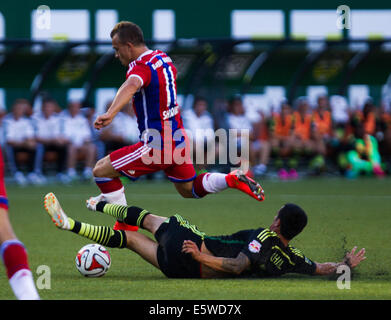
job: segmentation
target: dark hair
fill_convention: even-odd
[[[201,96],[196,96],[193,102],[193,106],[197,103],[201,101],[202,102],[207,102],[207,99],[205,97]]]
[[[293,238],[303,230],[307,223],[307,216],[305,212],[302,208],[297,205],[290,203],[286,203],[279,211],[277,217],[280,221],[280,232],[282,236],[289,240]]]
[[[119,39],[121,43],[124,43],[129,42],[136,46],[140,45],[145,44],[144,40],[143,33],[140,27],[134,23],[127,21],[121,21],[115,25],[110,34],[111,39],[112,38],[117,34]]]
[[[42,101],[42,105],[49,103],[57,104],[57,101],[53,98],[49,97],[45,97]]]

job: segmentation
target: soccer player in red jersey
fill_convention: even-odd
[[[8,202],[4,179],[4,164],[1,149],[0,150],[0,255],[5,266],[10,285],[17,299],[22,300],[39,300],[39,296],[34,283],[33,277],[28,264],[28,255],[22,242],[18,240],[15,235],[8,216]]]
[[[139,26],[131,22],[119,22],[113,29],[111,33],[112,43],[116,56],[124,66],[128,66],[126,80],[119,89],[111,105],[106,112],[95,119],[94,126],[98,130],[110,124],[118,112],[131,100],[136,114],[140,133],[140,142],[117,150],[97,162],[93,170],[95,180],[101,192],[100,196],[90,198],[87,202],[88,206],[104,199],[108,202],[126,205],[126,200],[123,186],[119,177],[126,176],[133,180],[143,175],[163,170],[168,178],[173,182],[179,194],[186,198],[200,198],[209,193],[219,192],[229,187],[238,189],[248,194],[259,201],[264,201],[264,192],[260,185],[240,171],[236,170],[228,174],[216,173],[205,173],[197,176],[189,155],[189,143],[184,129],[180,112],[176,97],[176,77],[177,71],[170,57],[165,53],[159,50],[150,50],[145,44],[142,31]],[[117,222],[116,228],[126,227]]]

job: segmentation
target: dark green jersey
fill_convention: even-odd
[[[213,236],[204,236],[204,241],[205,245],[208,249],[214,256],[234,258],[239,254],[247,243],[252,234],[256,230],[252,229],[247,230],[243,230],[235,233],[231,235]]]
[[[240,231],[232,235],[228,236],[209,237],[205,236],[204,241],[206,246],[215,256],[235,258],[241,252],[249,258],[251,265],[250,270],[243,275],[245,276],[257,276],[261,277],[274,276],[279,276],[286,273],[314,274],[316,268],[316,264],[305,256],[297,249],[290,245],[285,247],[276,233],[268,229],[260,228],[255,230],[246,230]]]

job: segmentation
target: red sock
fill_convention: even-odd
[[[4,242],[1,246],[1,254],[5,266],[7,271],[7,275],[9,279],[18,271],[22,269],[29,269],[27,253],[22,243],[18,240],[14,239],[15,240],[9,240]]]
[[[123,187],[121,180],[118,178],[95,178],[95,181],[98,187],[101,191],[101,192],[105,194],[113,192],[119,190]]]
[[[203,185],[203,179],[205,175],[210,174],[208,173],[203,173],[201,174],[195,178],[193,185],[193,194],[195,198],[201,198],[209,194],[209,192],[205,190],[204,186]]]
[[[134,231],[138,231],[138,226],[129,225],[125,223],[117,221],[116,222],[114,226],[113,225],[113,230],[123,230]]]

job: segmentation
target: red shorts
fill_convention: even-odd
[[[1,147],[0,150],[0,208],[2,208],[8,210],[8,200],[5,186],[4,177],[4,164]]]
[[[174,182],[185,182],[194,180],[196,176],[196,172],[189,156],[186,156],[184,148],[168,150],[160,150],[152,148],[148,145],[141,142],[136,143],[136,144],[124,147],[110,153],[110,160],[115,170],[133,180],[137,180],[141,176],[163,170],[170,181]]]

